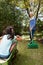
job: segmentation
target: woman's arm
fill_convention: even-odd
[[[17,34],[16,39],[17,41],[21,41],[22,39],[22,37],[18,35]]]
[[[12,51],[16,45],[16,43],[13,43],[10,48],[10,52],[12,52]]]
[[[2,38],[3,37],[0,37],[0,41]]]
[[[1,35],[0,39],[0,43],[1,43],[2,37]]]

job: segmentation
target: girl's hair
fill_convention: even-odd
[[[14,30],[13,26],[8,26],[8,28],[7,26],[5,30],[3,30],[3,35],[7,35],[8,34],[9,35],[8,39],[11,39],[9,38],[13,39],[14,37]]]

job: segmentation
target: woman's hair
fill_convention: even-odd
[[[14,30],[13,26],[8,26],[8,28],[7,26],[5,30],[3,30],[3,35],[7,35],[8,34],[9,35],[8,39],[11,39],[9,38],[13,39],[14,37]]]

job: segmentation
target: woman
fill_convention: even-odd
[[[20,40],[18,39],[22,37],[18,36],[15,37],[14,32],[14,28],[12,26],[8,26],[3,32],[3,36],[0,43],[0,58],[3,59],[7,59],[10,55],[13,49],[16,45],[15,39],[18,40]]]

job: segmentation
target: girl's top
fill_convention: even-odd
[[[9,39],[8,38],[9,35],[4,35],[0,43],[0,55],[7,56],[11,53],[10,52],[9,50],[12,44],[13,43],[14,43],[16,38],[15,35],[13,40]]]
[[[30,20],[30,30],[32,27],[32,30],[35,30],[36,22],[36,18],[34,17],[33,16]]]

